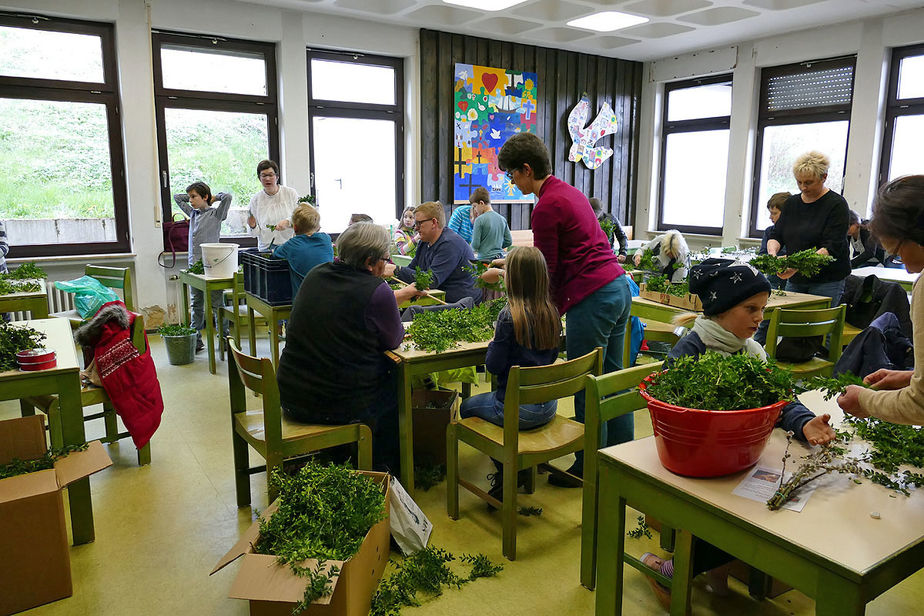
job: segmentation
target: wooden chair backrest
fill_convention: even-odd
[[[105,286],[114,289],[122,290],[123,302],[128,310],[134,312],[134,306],[133,291],[130,268],[103,266],[88,264],[85,267],[85,275],[93,277]]]
[[[844,326],[846,305],[842,304],[834,308],[811,309],[780,308],[771,315],[765,348],[769,357],[776,357],[777,337],[792,337],[831,336],[829,360],[835,363],[840,356],[842,348],[841,342]]]
[[[137,348],[138,352],[143,354],[147,348],[146,343],[144,317],[140,314],[136,314],[133,322],[131,326],[131,336],[132,344]]]

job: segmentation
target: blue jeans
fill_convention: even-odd
[[[461,418],[479,417],[493,424],[503,427],[504,419],[504,402],[498,399],[495,391],[476,395],[463,400],[460,409]],[[557,399],[545,403],[535,404],[521,404],[519,410],[519,430],[528,430],[539,427],[548,423],[554,418],[557,408]]]
[[[631,295],[626,275],[620,277],[602,287],[574,306],[566,314],[566,353],[569,360],[584,355],[601,346],[604,354],[603,374],[622,370],[625,333],[631,306]],[[634,420],[631,413],[606,422],[601,431],[601,440],[607,447],[634,439]],[[585,415],[585,395],[583,391],[575,395],[575,419],[583,424]],[[583,452],[579,450],[576,454],[577,462],[574,471],[583,473]]]
[[[789,279],[784,290],[788,291],[829,297],[832,299],[831,303],[831,307],[839,306],[845,286],[845,280],[830,282],[811,283],[807,282],[795,282],[791,279]]]

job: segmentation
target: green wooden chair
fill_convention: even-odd
[[[132,279],[130,267],[115,267],[86,264],[85,269],[85,275],[93,277],[106,287],[121,291],[122,300],[128,310],[134,313],[134,299]],[[53,313],[49,316],[69,319],[72,328],[76,329],[84,321],[75,309]]]
[[[582,510],[581,570],[581,584],[591,590],[595,587],[597,522],[597,450],[604,446],[601,440],[601,428],[606,421],[647,407],[645,401],[639,394],[636,388],[645,377],[661,369],[663,362],[637,366],[599,376],[585,376],[586,384],[583,505]],[[625,562],[637,568],[640,564],[645,573],[654,572],[636,558],[626,555]]]
[[[96,385],[89,384],[81,386],[81,403],[83,407],[102,405],[102,411],[84,416],[85,422],[103,418],[105,424],[105,437],[99,440],[104,443],[112,443],[131,436],[127,431],[119,432],[116,413],[104,389]],[[20,399],[21,416],[34,415],[37,408],[48,416],[48,427],[53,448],[63,447],[63,438],[58,395],[45,395]],[[144,320],[142,315],[137,315],[131,327],[131,341],[140,354],[147,350],[145,337]],[[145,465],[151,463],[151,454],[150,441],[145,446],[137,451],[138,465]]]
[[[778,343],[777,337],[830,336],[829,345],[829,356],[827,360],[815,357],[806,362],[796,364],[783,362],[777,362],[780,366],[789,369],[799,378],[805,378],[817,375],[830,376],[837,361],[843,352],[842,339],[844,327],[846,306],[843,304],[835,308],[815,309],[789,309],[781,308],[773,312],[770,318],[765,347],[768,357],[775,359]]]
[[[231,325],[231,334],[239,348],[241,344],[241,335],[249,325],[249,313],[246,305],[243,273],[237,271],[233,277],[233,288],[225,294],[230,296],[230,303],[221,307],[219,313],[219,318],[222,323],[227,319]],[[220,359],[224,359],[225,341],[222,337],[219,344]],[[266,319],[255,314],[256,321],[261,327],[268,326]]]
[[[533,469],[538,465],[580,450],[584,443],[584,425],[557,415],[550,423],[533,430],[518,431],[520,404],[537,403],[572,396],[585,388],[585,376],[602,372],[602,350],[598,348],[587,355],[568,361],[547,366],[521,368],[517,366],[512,367],[509,373],[506,391],[503,428],[479,418],[467,418],[450,424],[447,429],[447,512],[452,519],[459,519],[459,485],[501,510],[503,533],[503,555],[514,561],[516,556],[517,488],[517,472],[522,469]],[[459,477],[458,462],[459,441],[464,442],[503,463],[503,504],[473,484]],[[561,472],[549,467],[554,472]]]
[[[229,335],[227,342],[233,362],[228,365],[233,448],[237,502],[239,507],[249,506],[251,499],[249,476],[257,472],[281,470],[284,459],[299,457],[324,449],[350,443],[357,443],[358,452],[357,469],[370,470],[372,462],[372,437],[370,427],[359,423],[343,425],[319,425],[298,423],[287,419],[281,411],[279,390],[272,361],[268,358],[256,358],[242,353],[236,342]],[[262,395],[262,410],[247,410],[245,387]],[[248,445],[264,458],[266,465],[253,468],[249,466]],[[268,502],[272,502],[278,494],[268,483]]]

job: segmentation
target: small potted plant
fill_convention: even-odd
[[[197,330],[185,324],[164,324],[158,329],[158,333],[162,336],[167,350],[168,360],[171,365],[183,365],[192,363],[195,357],[195,351],[197,336]]]

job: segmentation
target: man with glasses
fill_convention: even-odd
[[[294,236],[291,219],[299,197],[294,188],[279,185],[279,169],[277,163],[271,160],[262,160],[257,167],[257,175],[264,189],[252,196],[249,206],[248,226],[251,234],[257,238],[258,250],[263,253],[283,244]]]
[[[453,230],[445,227],[445,213],[442,205],[438,202],[426,202],[417,207],[414,213],[415,219],[415,228],[421,237],[414,258],[408,266],[397,268],[392,264],[386,264],[385,275],[394,275],[406,282],[414,282],[415,267],[433,272],[432,288],[444,290],[447,303],[454,303],[468,297],[477,303],[482,299],[482,291],[474,286],[474,279],[465,268],[469,268],[474,255],[470,245]]]

